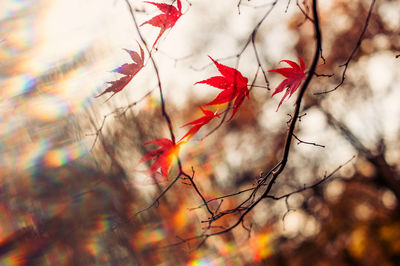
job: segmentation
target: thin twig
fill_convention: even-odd
[[[212,218],[213,216],[214,218],[214,214],[209,207],[209,206],[203,195],[201,193],[194,182],[193,178],[195,173],[195,172],[192,166],[192,177],[191,177],[183,172],[182,175],[189,179],[190,182],[195,190],[202,200],[204,205],[210,214]]]
[[[267,185],[267,187],[261,195],[254,200],[251,200],[250,206],[242,207],[243,203],[239,205],[239,208],[227,210],[217,217],[222,217],[224,213],[234,213],[243,211],[237,221],[229,227],[223,230],[208,234],[203,234],[190,238],[184,240],[189,241],[197,239],[201,239],[199,246],[203,244],[209,237],[224,234],[234,229],[241,223],[248,213],[264,199],[268,197],[271,190],[278,177],[284,170],[288,160],[291,143],[293,137],[292,135],[294,131],[298,116],[299,116],[302,99],[313,77],[320,55],[320,50],[322,38],[321,35],[318,15],[317,6],[317,0],[313,0],[312,11],[313,11],[316,45],[314,57],[308,74],[305,81],[300,89],[298,97],[296,101],[296,105],[292,120],[288,131],[285,143],[284,150],[281,161],[271,169],[276,169],[267,173],[259,183],[260,188],[267,180],[266,178],[270,175],[272,176]],[[252,194],[246,201],[256,196],[254,190]],[[183,242],[167,245],[170,246],[180,245]],[[255,191],[259,189],[256,188]]]
[[[340,87],[344,82],[346,77],[346,73],[349,65],[359,48],[364,37],[364,35],[369,24],[369,23],[376,0],[372,0],[369,9],[367,17],[360,35],[356,44],[356,45],[348,58],[345,63],[339,66],[340,67],[344,67],[341,77],[341,80],[338,85],[333,88],[333,89],[321,92],[314,93],[314,95],[319,95],[329,93],[334,91]]]
[[[86,134],[86,136],[96,136],[94,141],[91,147],[90,151],[92,151],[104,127],[106,119],[110,116],[114,114],[126,115],[124,114],[131,108],[135,106],[142,101],[147,98],[151,94],[153,90],[151,90],[143,96],[138,100],[124,107],[120,107],[115,109],[109,113],[103,116],[103,118],[102,122],[100,126],[96,131],[95,133],[90,134]],[[124,111],[120,112],[121,108]]]
[[[164,99],[163,90],[160,77],[158,67],[146,42],[142,35],[131,5],[130,6],[129,0],[125,0],[138,34],[148,53],[154,69],[156,76],[158,84],[159,91],[161,103],[161,111],[164,118],[167,124],[169,131],[171,140],[174,145],[176,144],[176,140],[171,119],[169,115],[166,110],[165,100]],[[191,181],[190,176],[186,174],[183,170],[181,160],[179,156],[177,156],[177,162],[179,170],[178,174],[165,190],[164,189],[152,204],[148,207],[141,211],[135,214],[140,213],[145,210],[147,210],[159,202],[159,199],[164,196],[182,175],[189,176],[189,179],[194,187],[196,191],[200,196],[205,203],[204,198],[199,191],[192,180]],[[208,205],[206,205],[208,211],[213,215],[212,211],[208,207]],[[174,0],[172,4],[176,1]]]
[[[335,75],[333,74],[324,74],[314,73],[315,76],[320,77],[327,77],[329,78]]]
[[[256,35],[259,29],[262,24],[272,11],[276,4],[277,4],[278,0],[275,0],[271,5],[271,6],[260,20],[256,25],[253,30],[242,49],[234,56],[237,58],[236,63],[236,68],[237,70],[240,58],[241,54],[242,55],[249,45],[251,42],[253,45],[254,50],[256,58],[260,69],[261,68],[262,69],[261,64],[261,62],[255,45],[255,41]],[[202,140],[207,137],[214,133],[216,130],[220,128],[225,121],[226,119],[227,113],[224,113],[224,115],[219,124],[203,137]],[[264,70],[262,70],[264,77],[265,80],[267,84],[268,89],[269,87],[269,83],[268,79]],[[226,111],[229,110],[232,106],[232,99],[228,104]],[[234,81],[236,82],[236,77],[234,77]],[[231,95],[234,96],[235,92]],[[244,100],[243,98],[241,102]],[[235,74],[236,76],[236,71]]]
[[[312,22],[313,24],[314,22],[314,21],[308,14],[308,6],[306,6],[307,10],[307,12],[302,8],[298,1],[299,0],[296,0],[296,4],[300,10],[303,14],[305,18],[305,20],[308,20]],[[304,5],[304,2],[303,3]]]
[[[354,159],[357,157],[354,154],[351,158],[336,168],[328,175],[324,175],[324,177],[318,181],[309,186],[305,186],[301,188],[286,194],[279,196],[274,196],[270,195],[265,197],[268,198],[275,200],[280,200],[285,198],[289,198],[291,196],[295,194],[301,193],[301,192],[315,188],[328,181],[342,168],[348,164]]]
[[[289,6],[291,2],[291,0],[288,0],[285,10],[285,13],[287,13]]]
[[[304,141],[300,139],[293,133],[293,135],[292,133],[293,137],[299,142],[296,144],[300,145],[298,144],[306,144],[320,147],[325,148],[325,146],[323,145],[311,142]]]

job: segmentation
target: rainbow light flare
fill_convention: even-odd
[[[34,173],[41,164],[48,167],[58,167],[78,158],[88,152],[83,142],[65,145],[60,147],[60,139],[68,143],[72,141],[62,126],[61,122],[68,123],[65,118],[81,113],[86,109],[103,80],[97,75],[104,75],[103,68],[104,62],[96,59],[96,65],[91,64],[93,60],[94,52],[92,48],[95,42],[99,48],[98,40],[104,32],[98,31],[88,35],[86,30],[96,28],[103,22],[97,18],[103,15],[105,11],[87,12],[93,8],[95,1],[88,1],[83,4],[78,0],[52,2],[43,0],[32,1],[20,0],[10,0],[0,10],[0,22],[4,33],[0,38],[0,62],[2,92],[0,100],[0,151],[2,155],[0,162],[1,176],[13,176],[17,172],[29,172]],[[74,15],[75,19],[71,20],[70,15],[73,9],[78,11]]]
[[[193,260],[187,263],[186,265],[189,266],[215,266],[219,265],[215,262],[207,258],[203,258],[201,259]]]
[[[74,143],[69,145],[65,145],[62,147],[58,148],[49,150],[44,156],[43,159],[45,166],[50,167],[59,167],[73,160],[74,160],[87,153],[88,151],[86,147],[80,143]]]
[[[1,265],[8,266],[19,266],[24,264],[25,260],[17,256],[10,256],[5,258],[1,260],[0,261]]]
[[[39,162],[42,157],[46,152],[50,146],[49,141],[45,139],[42,139],[35,143],[30,143],[25,145],[20,149],[12,150],[3,154],[2,162],[0,165],[3,168],[9,168],[10,171],[23,172],[31,169]]]
[[[250,243],[251,249],[253,253],[253,257],[254,261],[260,261],[272,255],[273,253],[273,248],[272,243],[273,237],[272,233],[268,232],[266,232],[255,236],[251,239]]]
[[[95,222],[94,229],[91,233],[92,236],[89,239],[87,245],[86,243],[86,248],[91,255],[96,257],[100,255],[102,251],[104,251],[105,248],[103,239],[100,237],[104,234],[102,233],[110,232],[112,228],[111,220],[107,218],[108,217],[104,215],[99,217],[99,219]]]
[[[140,250],[144,249],[150,245],[154,244],[162,240],[166,237],[166,233],[165,232],[162,228],[158,228],[154,229],[148,228],[150,229],[143,229],[136,233],[133,237],[131,241],[132,245],[136,248]]]

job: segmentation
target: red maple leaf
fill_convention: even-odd
[[[139,162],[139,164],[152,159],[155,158],[154,162],[150,165],[150,174],[152,175],[156,174],[158,169],[161,169],[161,175],[164,177],[168,177],[169,173],[169,169],[174,158],[176,158],[179,152],[181,145],[186,142],[180,142],[173,144],[171,140],[166,138],[162,138],[149,142],[143,144],[146,145],[151,144],[161,146],[161,148],[155,150],[150,152],[143,156],[143,157]]]
[[[249,98],[249,91],[247,87],[248,79],[242,75],[239,71],[233,68],[223,65],[219,63],[209,56],[209,57],[214,63],[222,76],[217,76],[201,81],[194,83],[199,84],[203,83],[217,88],[222,90],[214,100],[204,105],[205,106],[215,105],[222,104],[233,101],[235,99],[233,106],[233,112],[230,120],[232,119],[243,102],[245,97]]]
[[[173,27],[182,14],[181,11],[182,8],[180,0],[176,0],[178,9],[176,8],[171,4],[171,5],[146,1],[145,2],[156,6],[163,14],[158,15],[147,21],[141,24],[140,26],[147,24],[160,28],[160,32],[153,45],[152,50],[154,47],[159,39],[166,30]]]
[[[183,127],[191,125],[193,125],[193,127],[179,140],[181,140],[188,136],[188,140],[194,136],[200,129],[203,126],[207,124],[215,117],[216,117],[220,118],[219,114],[215,112],[215,113],[211,111],[202,109],[201,107],[201,110],[203,113],[205,115],[197,119],[182,126]]]
[[[288,60],[283,60],[279,62],[285,62],[292,67],[287,68],[283,68],[270,70],[267,72],[276,72],[286,77],[276,88],[272,95],[273,96],[278,93],[282,92],[285,89],[287,89],[278,106],[276,111],[277,111],[285,98],[289,95],[289,99],[300,85],[302,81],[306,78],[304,61],[299,57],[300,66],[296,63],[292,61]]]
[[[107,88],[102,93],[95,97],[95,98],[99,97],[108,92],[114,92],[106,101],[107,101],[117,93],[124,89],[127,85],[138,72],[143,68],[144,64],[144,52],[141,46],[139,44],[141,56],[136,52],[125,49],[124,50],[129,53],[130,56],[134,63],[129,64],[125,64],[111,71],[116,72],[125,76],[117,80],[106,83],[112,84]]]

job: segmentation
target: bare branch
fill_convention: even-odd
[[[285,10],[285,13],[287,13],[289,6],[291,2],[291,0],[288,0]]]
[[[262,69],[261,64],[255,44],[255,40],[258,30],[262,24],[272,11],[276,4],[277,4],[278,0],[275,0],[271,5],[271,6],[260,20],[256,25],[253,30],[245,44],[238,54],[235,56],[237,59],[235,68],[238,68],[240,57],[247,48],[248,47],[250,43],[252,43],[256,58],[259,68],[261,68]],[[226,119],[227,113],[227,111],[231,109],[232,105],[232,101],[230,101],[224,112],[224,115],[219,124],[213,129],[204,137],[203,136],[202,140],[207,137],[209,136],[222,126]],[[263,74],[265,80],[267,84],[268,89],[269,87],[269,83],[268,79],[264,70],[262,70]],[[234,79],[236,83],[236,78],[234,78]],[[254,79],[253,84],[255,81]],[[240,4],[241,0],[239,3]]]
[[[152,208],[154,206],[158,206],[159,202],[159,201],[172,187],[179,179],[181,177],[181,173],[179,173],[167,187],[168,188],[165,188],[149,206],[144,209],[141,210],[135,213],[135,215],[137,215]]]
[[[335,169],[328,175],[325,174],[323,178],[320,180],[311,185],[307,186],[305,186],[299,189],[283,195],[279,196],[266,196],[266,198],[269,198],[275,200],[280,200],[285,198],[286,199],[295,194],[301,193],[301,192],[312,189],[319,186],[324,183],[325,183],[331,179],[339,170],[348,164],[354,159],[356,158],[356,155],[353,155],[351,158],[342,164],[340,165]]]
[[[86,134],[86,136],[96,136],[91,148],[90,151],[92,151],[101,133],[103,128],[104,128],[105,122],[108,117],[112,115],[125,115],[128,110],[135,106],[142,101],[147,98],[151,94],[153,90],[152,90],[147,93],[141,98],[139,100],[132,103],[124,107],[120,107],[115,109],[109,113],[103,116],[103,118],[102,122],[100,126],[96,131],[95,133],[90,134]],[[122,113],[121,111],[122,109]]]
[[[263,175],[257,186],[246,200],[233,209],[227,210],[216,214],[214,220],[216,220],[225,215],[238,212],[241,213],[236,222],[226,229],[208,234],[199,235],[185,240],[186,241],[190,241],[196,239],[202,239],[201,244],[209,237],[224,234],[232,230],[242,223],[247,214],[264,199],[269,197],[269,193],[277,179],[284,170],[288,160],[292,137],[295,127],[297,121],[299,116],[302,99],[313,77],[320,55],[321,40],[322,40],[320,29],[317,7],[317,0],[313,0],[312,10],[313,10],[316,45],[314,56],[308,75],[299,92],[292,120],[290,124],[285,143],[284,150],[281,161],[276,165],[265,175]],[[266,184],[266,188],[261,195],[257,196],[257,191]],[[272,176],[268,183],[266,183],[269,176]],[[246,202],[250,205],[245,206]],[[172,245],[180,244],[181,243],[176,243]],[[211,221],[203,221],[207,223]]]
[[[320,144],[318,144],[311,142],[304,141],[300,139],[293,133],[294,134],[292,134],[295,139],[298,140],[298,144],[297,142],[298,146],[300,144],[306,144],[320,147],[325,148],[325,146]]]
[[[314,95],[319,95],[329,93],[334,91],[338,88],[344,83],[346,76],[346,72],[351,61],[352,61],[355,54],[358,50],[364,37],[364,35],[369,24],[369,20],[370,20],[373,8],[375,4],[376,0],[372,0],[369,9],[367,17],[360,35],[356,44],[356,45],[345,63],[339,66],[340,67],[344,67],[341,77],[341,80],[337,86],[330,90],[314,93]]]
[[[333,74],[324,74],[314,73],[315,76],[320,77],[327,77],[329,78],[335,75]]]
[[[182,171],[182,175],[188,178],[196,192],[200,197],[202,200],[204,205],[210,214],[212,218],[213,216],[214,218],[214,214],[209,207],[207,203],[207,202],[204,197],[199,190],[194,182],[193,178],[195,173],[195,172],[192,166],[192,177],[191,177],[183,172]]]
[[[307,11],[304,10],[300,4],[298,0],[296,0],[296,4],[305,17],[305,21],[304,22],[307,20],[312,21],[310,22],[314,23],[314,21],[308,14],[309,9],[307,5],[306,5],[304,1],[303,0],[303,5],[304,5]]]

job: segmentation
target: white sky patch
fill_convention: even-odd
[[[382,2],[379,7],[378,12],[379,12],[381,17],[384,21],[386,23],[394,30],[399,28],[400,22],[400,2],[396,1],[382,1]]]
[[[369,82],[370,87],[379,93],[381,91],[386,91],[393,82],[395,77],[400,75],[400,71],[394,55],[389,52],[382,52],[374,55],[369,58],[367,64],[367,74],[368,72],[367,78]]]

